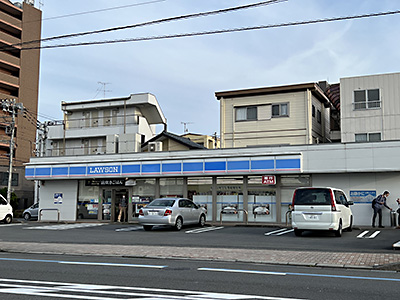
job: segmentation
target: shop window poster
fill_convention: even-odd
[[[63,193],[54,193],[54,204],[62,204],[63,200]]]

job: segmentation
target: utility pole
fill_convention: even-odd
[[[12,118],[9,131],[11,135],[10,139],[9,162],[9,174],[7,192],[7,202],[10,203],[11,199],[12,174],[13,163],[14,147],[15,125],[15,118],[18,113],[19,110],[23,110],[23,106],[22,103],[16,103],[15,99],[11,100],[2,100],[2,103],[3,111],[8,112],[11,114],[11,118]]]

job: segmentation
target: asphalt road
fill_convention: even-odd
[[[400,280],[400,274],[393,272],[283,266],[180,260],[95,257],[14,254],[0,253],[0,299],[57,299],[59,295],[67,299],[162,299],[166,300],[171,299],[250,299],[322,299],[326,300],[335,299],[351,300],[360,299],[397,299]]]
[[[369,228],[344,232],[341,238],[336,237],[330,232],[305,232],[302,237],[295,237],[293,231],[270,227],[244,227],[222,226],[208,226],[203,229],[196,227],[184,227],[180,232],[174,231],[169,228],[158,227],[148,232],[143,230],[140,226],[133,224],[101,224],[97,223],[69,224],[49,224],[33,222],[15,223],[9,225],[0,224],[0,241],[15,242],[64,243],[136,245],[199,247],[212,247],[256,249],[324,251],[387,253],[393,253],[392,245],[400,240],[400,230],[389,228],[378,230]]]

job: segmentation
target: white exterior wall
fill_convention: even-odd
[[[400,179],[400,172],[390,172],[386,173],[379,173],[335,174],[316,174],[312,176],[312,186],[324,186],[335,187],[343,189],[350,201],[350,191],[376,191],[377,196],[387,190],[391,193],[387,201],[388,206],[394,209],[397,207],[396,200],[400,195],[400,189],[399,185]],[[370,203],[357,203],[351,207],[354,217],[354,224],[360,226],[371,226],[372,222],[372,217],[373,211]],[[383,226],[390,226],[390,211],[383,207]]]
[[[400,140],[400,73],[394,73],[392,74],[386,74],[345,78],[340,79],[341,117],[341,138],[343,143],[354,142],[356,133],[381,133],[382,140]],[[354,103],[354,91],[359,90],[367,90],[370,89],[379,89],[380,93],[381,107],[377,108],[354,110],[353,101]]]
[[[78,190],[78,180],[47,180],[44,184],[41,185],[39,195],[39,209],[58,209],[60,212],[60,221],[76,221],[76,213]],[[57,221],[57,212],[54,210],[44,210],[42,216],[42,221]],[[63,193],[63,199],[62,204],[55,204],[54,197],[55,193]]]
[[[223,141],[222,147],[227,148],[267,145],[275,145],[284,144],[288,145],[295,144],[308,144],[307,126],[308,98],[307,92],[294,92],[292,93],[286,93],[247,97],[221,99],[221,141]],[[258,116],[256,121],[235,121],[235,107],[242,107],[245,106],[258,106]],[[289,117],[283,117],[271,118],[271,112],[272,104],[280,104],[283,103],[288,103],[288,107]]]

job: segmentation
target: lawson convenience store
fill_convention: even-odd
[[[73,221],[81,219],[95,219],[103,221],[116,221],[120,199],[124,196],[128,201],[127,217],[124,221],[136,221],[139,209],[155,198],[171,196],[186,197],[207,208],[207,222],[229,222],[278,223],[283,222],[290,203],[290,197],[283,200],[280,196],[290,194],[295,186],[310,185],[310,176],[302,174],[302,159],[300,153],[269,154],[255,154],[250,152],[246,155],[238,155],[237,151],[209,150],[198,150],[200,151],[157,153],[139,153],[119,155],[102,155],[100,161],[98,156],[72,157],[50,157],[32,158],[30,163],[26,166],[26,179],[39,181],[39,204],[42,211],[42,220],[55,220],[59,211],[60,221]]]
[[[355,225],[371,225],[371,199],[385,190],[392,192],[387,202],[390,208],[396,207],[396,200],[400,195],[400,141],[388,142],[309,145],[184,151],[99,155],[44,157],[32,158],[26,166],[26,179],[39,181],[39,206],[43,214],[43,220],[55,220],[59,211],[61,221],[75,221],[81,219],[91,219],[112,222],[117,218],[119,200],[124,196],[129,200],[127,217],[124,221],[136,221],[138,214],[138,210],[154,198],[170,196],[187,197],[207,208],[207,222],[226,222],[259,224],[284,224],[294,189],[303,186],[328,186],[342,189],[355,204],[352,208]],[[384,214],[384,225],[390,225],[388,209]]]

